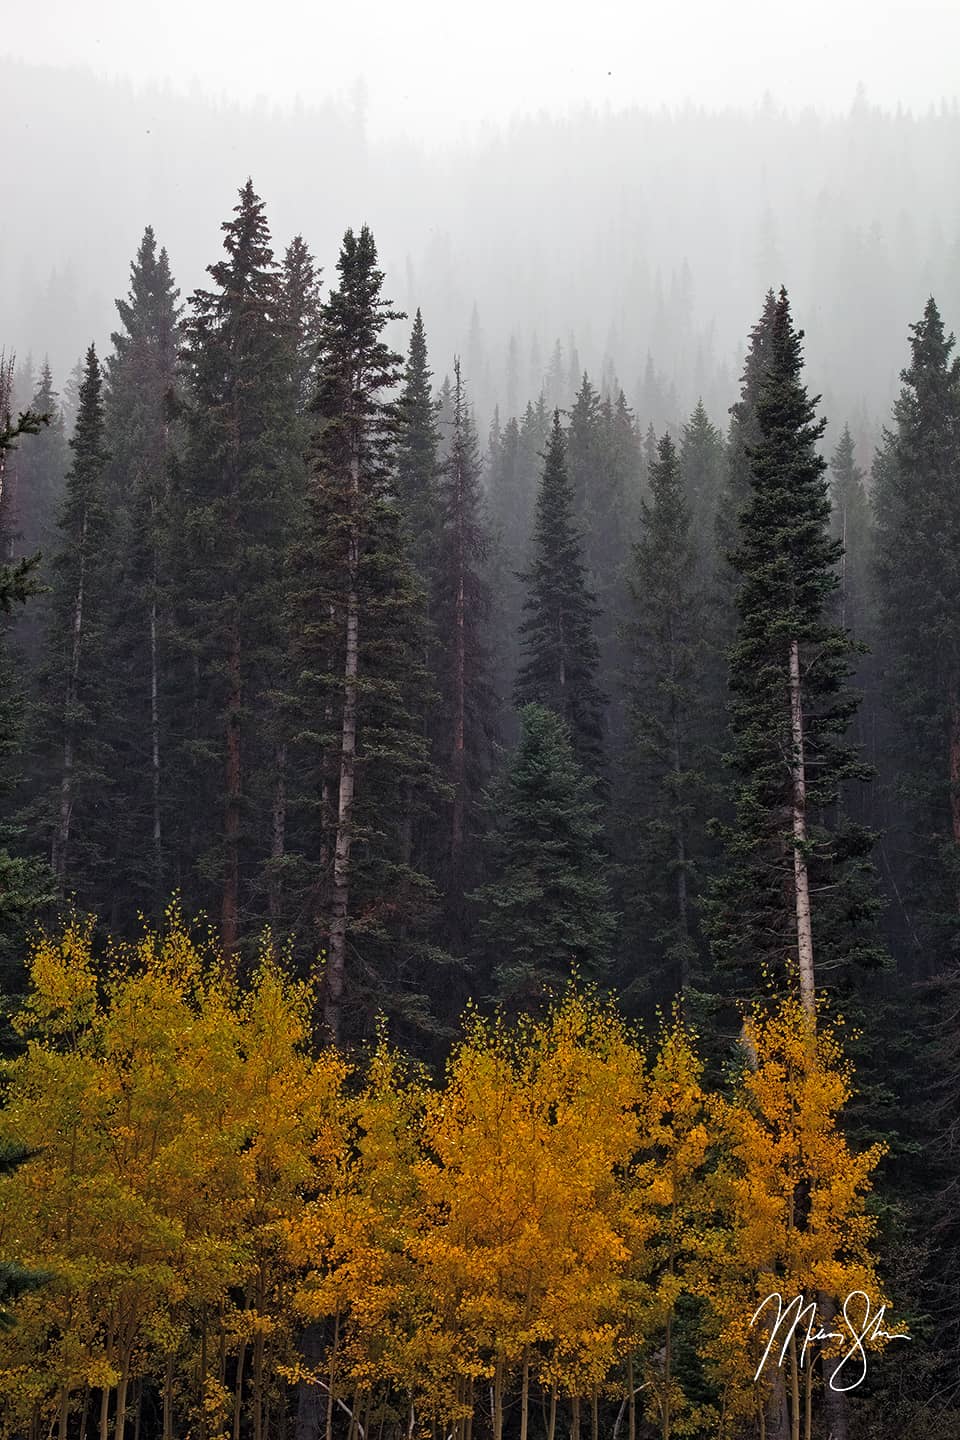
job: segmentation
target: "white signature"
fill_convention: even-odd
[[[882,1305],[873,1313],[870,1299],[865,1292],[857,1290],[849,1293],[843,1305],[842,1316],[847,1331],[825,1331],[816,1322],[816,1300],[812,1299],[805,1304],[803,1294],[797,1294],[787,1305],[779,1292],[773,1292],[761,1302],[750,1321],[751,1328],[771,1302],[776,1302],[776,1316],[767,1345],[754,1377],[757,1381],[781,1333],[783,1337],[777,1366],[783,1365],[787,1350],[799,1327],[807,1326],[798,1363],[803,1367],[808,1347],[818,1342],[851,1340],[850,1347],[838,1361],[829,1380],[830,1388],[838,1392],[852,1391],[865,1379],[867,1366],[865,1344],[877,1340],[910,1340],[910,1336],[903,1333],[891,1333],[882,1328],[887,1306]],[[839,1374],[852,1362],[859,1363],[859,1373],[847,1383],[838,1383]],[[863,1313],[860,1323],[855,1320],[850,1309],[851,1302],[862,1301]]]

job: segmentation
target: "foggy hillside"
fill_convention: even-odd
[[[700,396],[719,423],[734,397],[745,337],[767,287],[787,283],[807,336],[809,372],[837,432],[847,419],[859,441],[871,446],[895,393],[907,327],[933,291],[950,326],[960,324],[960,117],[955,104],[920,115],[881,112],[859,94],[843,118],[783,113],[772,103],[751,112],[681,110],[531,116],[452,148],[439,133],[429,151],[406,142],[366,141],[362,96],[283,111],[264,102],[242,106],[7,60],[0,62],[0,108],[10,156],[0,247],[0,303],[6,343],[39,361],[47,351],[60,386],[91,338],[106,344],[133,250],[146,222],[154,226],[184,297],[199,283],[219,244],[219,226],[248,172],[266,201],[278,244],[302,231],[329,276],[344,223],[369,223],[377,237],[391,297],[410,312],[421,305],[440,375],[459,351],[483,429],[494,410],[512,414],[546,385],[548,402],[570,403],[573,373],[587,369],[598,384],[616,375],[642,424],[677,426]]]

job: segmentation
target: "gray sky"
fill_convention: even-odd
[[[518,112],[590,102],[598,106],[675,104],[690,99],[706,106],[760,101],[766,91],[785,105],[847,109],[860,83],[872,102],[923,109],[958,92],[960,0],[717,0],[488,0],[472,9],[446,0],[363,0],[363,4],[306,0],[100,0],[4,0],[0,49],[13,56],[92,67],[99,72],[200,87],[204,92],[248,99],[260,95],[277,102],[350,95],[361,78],[368,90],[370,134],[453,139]]]

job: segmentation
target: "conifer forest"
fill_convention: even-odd
[[[692,269],[665,212],[639,225],[625,165],[600,241],[532,232],[537,196],[526,193],[515,230],[483,216],[494,192],[448,170],[450,216],[473,195],[472,252],[434,237],[403,272],[402,213],[420,237],[433,159],[369,153],[368,189],[338,177],[365,144],[354,113],[329,122],[331,193],[351,200],[337,215],[284,189],[278,224],[255,165],[294,121],[182,101],[199,152],[184,194],[215,193],[221,222],[164,220],[171,182],[124,184],[119,140],[103,137],[111,197],[102,246],[78,237],[78,266],[34,285],[23,238],[52,255],[47,198],[10,176],[0,249],[0,950],[0,1440],[960,1440],[960,386],[956,102],[920,120],[871,108],[861,95],[845,121],[766,113],[766,139],[730,112],[516,121],[508,168],[552,145],[579,175],[594,144],[637,155],[646,204],[667,193],[653,158],[662,143],[678,194],[707,172],[677,159],[715,124],[717,165],[730,167],[743,137],[788,157],[743,210],[749,276],[707,265],[703,220],[730,175],[701,190]],[[130,154],[181,102],[139,99],[75,74],[62,82],[131,120]],[[17,107],[55,72],[4,59],[4,94]],[[482,180],[505,142],[477,141],[468,165]],[[410,201],[377,229],[378,195],[392,184]],[[38,120],[31,181],[49,172],[50,134]],[[228,118],[215,166],[198,141]],[[538,169],[546,215],[558,174]],[[502,293],[477,304],[501,262]]]

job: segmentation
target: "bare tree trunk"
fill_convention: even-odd
[[[797,943],[801,1002],[805,1013],[811,1021],[815,1018],[814,964],[808,870],[805,849],[807,836],[806,821],[806,787],[803,719],[799,651],[799,642],[794,638],[790,646],[791,741],[792,745],[791,764],[793,786],[792,815]]]
[[[226,772],[224,824],[225,855],[221,918],[221,936],[224,952],[230,956],[236,949],[239,924],[239,841],[240,835],[242,768],[241,763],[241,711],[242,693],[239,618],[235,612],[231,624],[228,661],[228,692],[226,716]]]
[[[73,777],[75,752],[73,712],[77,697],[82,637],[86,559],[87,513],[84,508],[81,524],[78,585],[74,603],[72,627],[71,659],[65,696],[64,719],[64,742],[59,821],[52,852],[52,868],[56,877],[58,890],[61,895],[65,886],[67,853],[70,833],[73,803]]]
[[[329,1038],[334,1041],[339,1038],[345,976],[345,960],[350,881],[350,861],[354,796],[357,719],[357,685],[359,654],[359,599],[357,590],[359,562],[359,516],[355,513],[349,544],[350,586],[347,597],[343,711],[341,733],[340,773],[327,970],[324,991],[324,1022]],[[359,508],[359,465],[355,456],[352,463],[353,504]]]

